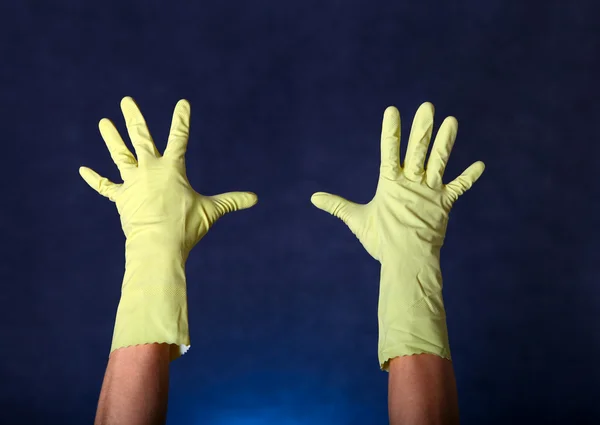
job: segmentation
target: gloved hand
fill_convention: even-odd
[[[425,161],[432,133],[434,106],[425,102],[417,111],[410,134],[404,165],[400,165],[400,118],[398,110],[393,107],[387,108],[384,115],[381,139],[381,160],[380,175],[375,196],[368,204],[360,205],[335,195],[320,192],[313,195],[311,200],[315,206],[343,220],[357,237],[370,255],[381,263],[380,293],[378,310],[379,322],[379,361],[382,369],[387,370],[389,360],[395,357],[423,353],[428,353],[451,359],[442,293],[442,280],[439,257],[445,235],[449,212],[454,203],[480,176],[485,168],[482,162],[474,163],[456,179],[447,185],[443,185],[442,178],[456,136],[458,124],[455,118],[449,117],[443,123],[437,135],[426,168]]]
[[[99,129],[112,158],[119,169],[123,184],[115,184],[87,167],[81,167],[79,171],[83,179],[96,191],[116,203],[126,240],[126,263],[120,303],[118,308],[111,351],[128,346],[152,343],[171,343],[171,360],[175,359],[187,351],[190,345],[186,289],[185,263],[191,250],[215,222],[226,213],[251,207],[258,201],[256,195],[248,192],[234,192],[213,196],[203,196],[193,190],[186,176],[185,155],[189,135],[190,117],[190,104],[184,99],[176,104],[167,146],[162,157],[157,150],[141,113],[131,97],[125,97],[120,104],[137,159],[126,146],[112,122],[107,119],[100,120]]]

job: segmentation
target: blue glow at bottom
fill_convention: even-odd
[[[324,384],[325,379],[308,373],[304,374],[294,371],[255,371],[250,374],[231,376],[208,383],[201,387],[190,388],[176,387],[180,395],[174,395],[174,399],[178,400],[179,407],[170,410],[168,423],[176,423],[182,425],[343,425],[359,423],[385,423],[387,417],[386,404],[387,400],[385,392],[387,382],[382,378],[376,398],[381,400],[381,410],[373,412],[372,407],[349,396],[347,388],[337,388],[329,382]]]

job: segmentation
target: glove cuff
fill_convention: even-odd
[[[129,243],[126,250],[126,268],[124,277],[120,303],[117,311],[111,352],[119,348],[135,345],[157,343],[172,343],[171,361],[187,352],[190,346],[185,269],[185,259],[178,253],[172,250],[156,249],[146,246],[141,249],[134,249]],[[135,245],[140,248],[144,245]]]
[[[400,264],[382,264],[378,312],[379,318],[379,338],[378,351],[381,370],[387,370],[390,358],[401,356],[426,353],[437,355],[451,360],[445,311],[442,294],[442,280],[438,257],[433,256],[415,261],[404,261]]]

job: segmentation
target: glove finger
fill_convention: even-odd
[[[231,212],[246,209],[254,206],[257,202],[257,195],[251,192],[229,192],[209,197],[213,202],[219,217]]]
[[[136,153],[139,163],[144,164],[147,160],[160,157],[143,116],[139,108],[131,97],[124,97],[121,102],[121,108],[125,119],[128,132]]]
[[[381,141],[381,155],[380,176],[392,180],[397,178],[401,169],[400,162],[400,134],[401,124],[400,115],[398,111],[395,107],[391,106],[385,110],[382,126]]]
[[[453,193],[457,198],[463,194],[479,179],[483,172],[485,168],[485,164],[481,161],[477,161],[470,166],[458,177],[453,181],[447,185],[446,184],[446,189]]]
[[[334,216],[340,219],[356,234],[357,234],[358,229],[355,228],[353,219],[354,217],[362,206],[362,205],[349,201],[339,196],[323,192],[317,192],[311,196],[311,202],[318,208],[329,213]]]
[[[408,143],[404,166],[404,174],[411,180],[417,180],[423,175],[424,171],[425,159],[429,146],[432,134],[434,114],[434,106],[428,102],[424,102],[418,109],[415,115],[411,129]]]
[[[186,151],[189,137],[191,108],[190,103],[186,100],[182,99],[177,104],[174,110],[167,146],[164,152],[164,157],[170,157],[175,160],[179,160],[184,158]]]
[[[104,141],[114,162],[117,166],[124,181],[124,174],[132,168],[137,167],[137,160],[125,144],[114,124],[108,119],[104,118],[99,123],[99,130]]]
[[[116,197],[116,194],[121,185],[120,184],[116,184],[105,178],[101,176],[91,169],[87,167],[80,167],[79,172],[81,176],[87,184],[100,194],[108,198],[114,202]]]
[[[456,139],[458,128],[458,123],[455,117],[448,117],[443,122],[438,132],[427,164],[426,173],[426,177],[429,187],[436,188],[440,187],[443,183],[443,176],[448,160]]]

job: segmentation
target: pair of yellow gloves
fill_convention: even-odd
[[[317,207],[343,220],[360,241],[370,255],[381,263],[379,307],[379,361],[382,369],[387,370],[389,360],[395,357],[428,352],[449,359],[450,353],[442,291],[442,279],[439,260],[451,205],[482,175],[484,164],[477,161],[451,183],[443,185],[442,178],[457,132],[457,120],[449,116],[439,129],[426,167],[425,161],[432,134],[434,109],[431,103],[423,103],[416,113],[410,135],[403,167],[400,162],[400,117],[397,108],[389,107],[384,114],[381,138],[381,165],[378,186],[374,198],[363,206],[337,196],[320,192],[313,195],[311,201]],[[186,176],[185,157],[190,125],[190,104],[184,99],[176,104],[167,146],[162,156],[156,148],[141,112],[131,97],[125,97],[120,104],[136,156],[129,150],[112,122],[105,118],[99,122],[100,132],[124,182],[116,185],[85,166],[79,169],[82,178],[96,191],[116,203],[126,240],[126,264],[121,297],[117,313],[111,352],[122,347],[151,343],[170,343],[172,360],[184,354],[190,347],[186,289],[185,264],[191,250],[218,219],[227,213],[251,207],[258,201],[256,195],[249,192],[232,192],[214,196],[202,196],[192,188]]]

